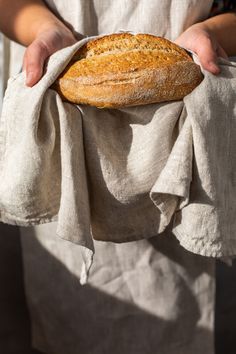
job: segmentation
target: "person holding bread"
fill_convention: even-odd
[[[25,284],[32,324],[33,347],[49,354],[109,353],[150,354],[156,353],[165,354],[214,353],[214,280],[215,260],[190,253],[181,247],[168,227],[162,236],[156,235],[147,240],[135,241],[119,244],[95,241],[96,254],[88,284],[84,286],[79,285],[79,271],[82,260],[76,246],[59,239],[55,235],[55,223],[20,230],[25,270]],[[115,0],[19,0],[10,3],[5,0],[0,0],[0,29],[12,42],[5,41],[5,49],[10,51],[10,56],[5,61],[5,74],[11,75],[18,72],[22,67],[26,74],[26,85],[31,88],[43,77],[46,61],[55,52],[65,47],[72,45],[85,36],[126,31],[149,33],[166,38],[197,54],[202,67],[213,75],[220,74],[219,57],[227,58],[236,54],[236,17],[233,0],[220,5],[210,0]],[[217,6],[226,12],[216,15]],[[212,8],[215,16],[210,16]]]

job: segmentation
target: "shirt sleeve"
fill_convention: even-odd
[[[222,13],[236,11],[236,0],[214,0],[213,3],[212,8],[210,14],[210,16],[214,16]]]

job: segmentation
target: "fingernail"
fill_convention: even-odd
[[[219,73],[220,71],[220,69],[218,65],[214,62],[210,62],[209,65],[211,70],[215,73]]]
[[[32,72],[28,72],[26,78],[26,84],[28,87],[31,83],[32,84],[34,77],[34,73]]]

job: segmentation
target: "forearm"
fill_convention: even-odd
[[[27,46],[32,43],[35,38],[42,32],[53,27],[66,27],[46,6],[42,0],[20,0],[14,1],[4,0],[0,0],[0,30],[7,36],[15,41]]]
[[[226,13],[228,14],[224,14],[216,16],[215,16],[201,23],[205,26],[208,31],[214,35],[220,45],[225,51],[228,55],[229,56],[235,56],[236,54],[236,13]]]

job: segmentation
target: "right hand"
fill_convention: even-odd
[[[23,64],[23,68],[26,72],[26,85],[30,87],[34,86],[41,78],[43,75],[44,65],[47,58],[54,53],[59,50],[65,47],[72,45],[77,41],[73,34],[67,27],[61,26],[50,26],[52,27],[45,28],[38,34],[36,38],[28,47],[25,52],[24,57]]]

